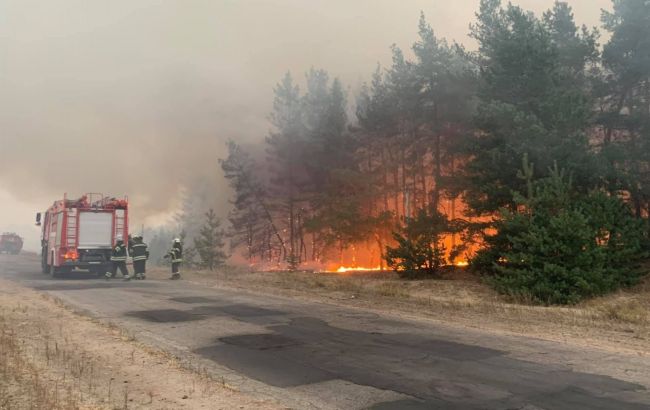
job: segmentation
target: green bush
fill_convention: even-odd
[[[397,243],[395,247],[386,247],[386,260],[388,265],[402,277],[411,278],[424,275],[431,275],[437,273],[446,262],[446,249],[442,241],[443,235],[449,231],[449,223],[446,217],[438,211],[427,211],[423,209],[413,218],[407,218],[404,226],[392,234]]]
[[[527,197],[516,195],[516,210],[502,210],[496,225],[498,233],[489,238],[487,248],[477,257],[477,262],[484,264],[491,259],[493,276],[490,281],[500,292],[514,296],[528,298],[541,303],[552,304],[572,304],[586,298],[610,292],[618,288],[636,283],[640,277],[639,260],[644,257],[643,245],[644,237],[642,224],[621,199],[599,191],[587,193],[577,193],[572,190],[570,181],[555,168],[550,177],[532,183],[529,177]]]

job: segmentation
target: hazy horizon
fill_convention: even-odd
[[[309,67],[325,68],[333,77],[339,77],[349,90],[357,90],[362,82],[368,80],[377,63],[389,64],[391,43],[407,51],[416,38],[419,14],[422,9],[437,35],[464,44],[472,50],[476,44],[466,36],[480,0],[450,2],[416,0],[401,2],[385,0],[331,1],[270,0],[264,1],[117,1],[106,3],[71,0],[48,2],[24,1],[0,1],[0,126],[0,200],[3,204],[0,216],[0,231],[16,231],[27,239],[26,249],[38,249],[38,229],[32,225],[34,212],[41,211],[66,192],[77,195],[88,191],[130,196],[134,224],[161,224],[176,210],[182,189],[197,180],[215,188],[215,208],[223,215],[227,209],[227,191],[217,163],[228,138],[250,142],[261,141],[269,129],[267,117],[272,101],[272,88],[288,69],[300,83]],[[600,8],[610,8],[611,0],[570,0],[577,23],[599,27]],[[554,0],[521,0],[512,2],[539,13],[551,7]]]

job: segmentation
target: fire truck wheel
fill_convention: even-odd
[[[47,255],[48,255],[46,246],[42,248],[41,257],[41,261],[42,273],[45,274],[49,274],[50,268],[50,267],[47,263]]]
[[[54,278],[61,278],[65,276],[66,274],[70,272],[70,269],[51,266],[50,267],[50,275]]]

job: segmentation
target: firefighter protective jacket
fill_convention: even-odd
[[[113,248],[110,260],[114,262],[119,262],[126,261],[127,257],[126,251],[126,247],[122,242],[118,242],[114,248]]]
[[[182,262],[182,249],[177,247],[173,247],[170,251],[169,254],[172,263],[178,263]]]
[[[131,246],[130,251],[130,255],[132,256],[133,260],[133,261],[146,260],[148,259],[149,255],[149,253],[147,245],[141,242],[136,242]]]

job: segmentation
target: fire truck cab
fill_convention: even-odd
[[[111,251],[119,237],[126,242],[128,237],[128,198],[119,199],[89,192],[77,199],[68,199],[65,193],[62,200],[55,201],[45,212],[36,214],[36,225],[42,226],[41,235],[41,263],[43,273],[50,274],[54,277],[59,277],[74,270],[84,270],[97,274],[106,273],[110,260]]]
[[[15,255],[20,253],[23,246],[23,242],[22,238],[15,233],[11,232],[6,232],[1,234],[0,235],[0,253],[4,252]]]

